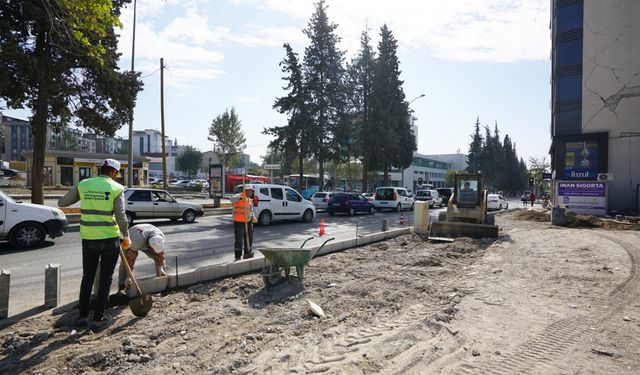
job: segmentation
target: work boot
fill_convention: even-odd
[[[241,259],[242,257],[242,251],[234,250],[235,257],[235,261],[237,261]]]
[[[244,257],[243,255],[243,259],[249,259],[254,257],[254,253],[252,252],[245,252]]]

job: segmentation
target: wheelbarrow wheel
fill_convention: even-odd
[[[265,274],[263,274],[263,280],[265,284],[266,287],[271,287],[277,285],[280,281],[282,277],[280,267],[273,265],[269,267],[269,272]]]

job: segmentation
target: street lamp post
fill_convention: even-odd
[[[416,100],[426,96],[427,95],[423,93],[421,94],[410,101],[408,102],[407,106],[409,109],[409,119],[411,125],[411,114],[413,111],[414,110],[410,109],[410,105]],[[402,171],[401,174],[401,181],[403,188],[404,186],[404,171]],[[412,184],[412,191],[413,189],[413,182]]]
[[[130,188],[133,186],[133,109],[132,107],[129,122],[129,127],[128,131],[129,135],[128,160],[127,186]],[[131,69],[132,75],[134,72],[135,50],[135,41],[136,19],[136,0],[134,0],[133,25],[132,49],[131,62]],[[164,176],[164,181],[166,181],[166,176]]]

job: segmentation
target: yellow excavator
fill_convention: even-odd
[[[483,190],[483,176],[480,174],[461,174],[455,176],[455,183],[453,192],[447,204],[447,208],[446,212],[440,212],[437,222],[432,222],[430,227],[429,238],[440,239],[459,237],[486,238],[497,238],[499,228],[494,224],[495,217],[491,214],[487,214],[487,190]]]

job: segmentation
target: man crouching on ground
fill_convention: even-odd
[[[165,269],[165,248],[166,238],[162,231],[156,227],[150,224],[138,224],[133,226],[129,229],[130,247],[124,251],[127,262],[131,270],[133,270],[138,255],[140,251],[153,260],[155,264],[156,277],[167,276]],[[118,284],[118,294],[124,293],[128,286],[128,282],[131,282],[127,278],[126,272],[122,262],[119,269]]]

